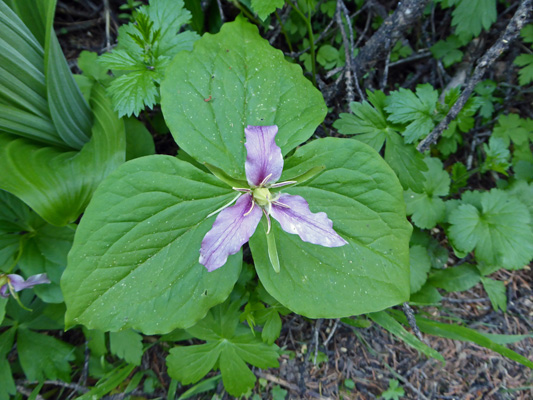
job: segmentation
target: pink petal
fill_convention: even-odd
[[[217,217],[211,229],[205,236],[201,245],[199,262],[205,266],[210,271],[217,269],[225,264],[229,255],[233,255],[239,251],[243,244],[247,242],[254,232],[261,218],[262,214],[261,208],[256,205],[251,210],[253,202],[251,194],[244,194],[239,198],[234,206],[224,209]]]
[[[280,224],[283,230],[291,234],[297,234],[303,241],[327,247],[339,247],[348,243],[332,229],[333,223],[323,211],[315,214],[310,211],[308,203],[303,197],[294,195],[282,194],[273,205],[271,214]],[[289,207],[289,208],[276,204],[277,202]]]
[[[249,126],[245,129],[247,156],[245,164],[245,169],[248,183],[252,186],[258,186],[268,177],[265,183],[271,183],[275,182],[280,178],[283,168],[283,158],[280,147],[275,142],[275,137],[278,132],[278,127],[274,125],[272,126]]]
[[[11,285],[16,292],[29,288],[31,288],[37,285],[42,284],[50,283],[50,281],[45,273],[39,274],[31,276],[25,281],[22,276],[16,274],[12,274],[8,275]]]

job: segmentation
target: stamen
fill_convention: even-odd
[[[220,212],[231,205],[232,204],[243,194],[239,193],[235,198],[225,205],[213,212],[209,214],[206,218],[208,218]]]
[[[246,212],[243,216],[245,217],[250,214],[252,210],[253,210],[255,205],[255,201],[252,200],[252,204],[251,207],[248,212]]]
[[[268,235],[270,233],[271,227],[271,223],[269,213],[265,210],[263,208],[263,214],[264,212],[267,222],[267,230],[266,234]]]
[[[290,185],[297,183],[297,181],[286,181],[284,182],[280,182],[270,185],[270,188],[276,188],[285,186]]]
[[[270,174],[266,176],[260,184],[260,187],[264,187],[268,181],[272,176],[272,173],[270,173]]]
[[[274,203],[277,206],[281,206],[279,207],[290,209],[291,207],[283,203],[277,201],[273,201],[273,205]]]
[[[241,192],[250,193],[251,191],[251,189],[247,188],[240,188],[232,187],[233,190]]]

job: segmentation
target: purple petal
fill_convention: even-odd
[[[9,297],[8,289],[8,285],[6,284],[4,284],[0,289],[0,297],[6,298]]]
[[[42,284],[50,283],[50,281],[45,273],[39,274],[31,276],[25,281],[22,276],[16,274],[12,274],[8,275],[9,280],[11,285],[16,292],[29,288],[31,288],[37,285]]]
[[[253,203],[251,194],[244,194],[239,198],[234,206],[224,209],[217,217],[211,229],[205,236],[201,245],[199,262],[205,266],[210,272],[222,266],[226,263],[228,256],[238,252],[244,243],[246,243],[255,231],[262,215],[261,208]]]
[[[248,183],[252,186],[259,186],[267,178],[265,184],[269,182],[275,182],[280,178],[283,168],[283,158],[280,147],[275,144],[275,137],[278,132],[278,127],[274,125],[272,126],[249,126],[245,129],[247,156],[245,164],[245,169]]]
[[[332,229],[333,223],[323,211],[315,214],[310,211],[308,203],[303,197],[294,195],[282,194],[272,206],[271,214],[280,224],[283,230],[291,234],[298,234],[303,241],[328,247],[339,247],[348,243]],[[281,206],[275,203],[280,203],[288,207]]]

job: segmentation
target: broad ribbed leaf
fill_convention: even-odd
[[[244,128],[248,125],[277,125],[279,129],[276,142],[285,154],[310,137],[325,116],[326,108],[321,95],[303,75],[300,67],[285,61],[282,53],[272,48],[267,41],[261,38],[255,26],[248,23],[241,17],[234,22],[225,24],[217,35],[206,34],[195,43],[193,52],[180,52],[167,69],[161,88],[162,106],[165,119],[176,141],[180,147],[198,161],[213,164],[235,178],[244,178],[244,163],[246,156],[244,142]]]
[[[272,229],[275,236],[281,268],[280,274],[275,272],[269,261],[265,231],[260,225],[250,242],[256,268],[260,279],[269,293],[285,306],[295,312],[311,318],[336,318],[381,310],[407,300],[409,296],[409,240],[412,228],[406,220],[402,189],[394,173],[372,148],[360,142],[329,138],[314,141],[302,147],[287,161],[281,181],[289,179],[318,165],[326,165],[323,173],[299,186],[289,188],[286,192],[304,197],[308,202],[312,212],[324,211],[333,222],[333,228],[349,243],[342,247],[328,248],[303,242],[298,236],[289,234],[282,230],[277,222],[273,221]]]
[[[44,51],[42,46],[20,19],[5,3],[0,2],[0,130],[30,138],[49,144],[64,145],[53,124],[49,113],[44,70]]]
[[[34,141],[0,132],[0,188],[8,191],[20,198],[48,222],[60,226],[76,220],[86,207],[96,187],[102,179],[124,161],[125,155],[124,124],[114,113],[102,87],[95,85],[92,92],[91,103],[95,119],[91,141],[79,152],[63,150],[57,147],[44,147]]]
[[[134,328],[146,334],[166,333],[178,327],[186,329],[203,317],[211,307],[226,299],[238,277],[242,262],[242,252],[230,257],[225,267],[210,273],[198,261],[201,242],[216,217],[206,218],[209,214],[225,205],[235,197],[234,192],[222,182],[187,163],[168,156],[147,156],[126,163],[102,183],[96,192],[79,225],[62,282],[62,287],[67,306],[66,325],[83,324],[89,328],[115,331],[127,328]]]
[[[91,128],[93,124],[91,112],[76,83],[72,76],[70,69],[63,54],[53,27],[53,21],[55,13],[56,0],[47,0],[46,27],[44,62],[48,100],[51,117],[59,135],[66,144],[75,149],[81,149],[84,144],[88,143],[91,135]]]

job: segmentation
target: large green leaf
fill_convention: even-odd
[[[327,138],[314,141],[302,147],[287,162],[282,181],[298,175],[315,166],[325,165],[326,169],[322,174],[303,184],[286,190],[290,194],[300,195],[308,201],[312,212],[324,211],[333,222],[333,227],[349,244],[336,248],[328,248],[303,242],[298,236],[285,233],[276,221],[272,227],[275,235],[281,269],[277,274],[269,262],[266,238],[263,228],[258,228],[250,241],[253,256],[260,279],[269,293],[285,306],[295,312],[313,318],[336,318],[381,310],[407,300],[409,296],[409,240],[412,228],[406,219],[402,188],[394,173],[381,157],[370,147],[358,141],[347,141],[343,139]]]
[[[230,257],[226,266],[210,273],[198,261],[201,241],[214,222],[214,217],[206,218],[209,214],[231,201],[235,196],[231,188],[190,164],[168,156],[148,156],[127,162],[104,181],[97,190],[79,225],[62,282],[62,288],[67,306],[66,323],[68,327],[80,322],[90,328],[115,331],[127,328],[138,329],[146,334],[167,333],[178,327],[185,328],[191,326],[205,315],[210,308],[226,299],[239,275],[242,262],[242,252]]]
[[[462,199],[463,203],[453,210],[449,217],[450,227],[448,233],[455,248],[463,252],[475,251],[476,258],[490,266],[498,266],[510,269],[520,268],[529,263],[533,256],[533,232],[530,227],[530,214],[526,206],[516,198],[501,190],[493,189],[489,192],[479,193],[464,193]]]
[[[80,152],[66,151],[56,147],[43,147],[38,143],[25,138],[18,138],[10,134],[0,132],[0,188],[8,191],[20,198],[48,222],[60,226],[76,220],[88,204],[99,182],[125,160],[125,139],[123,123],[114,113],[102,87],[96,83],[92,90],[91,103],[95,118],[90,142],[86,144]]]
[[[161,87],[162,109],[167,123],[178,145],[199,162],[207,162],[225,170],[227,174],[236,178],[244,178],[245,149],[244,144],[244,128],[248,125],[277,125],[279,129],[276,142],[285,154],[311,136],[326,114],[326,107],[321,95],[303,75],[300,67],[285,61],[282,52],[271,47],[267,41],[261,38],[255,26],[248,23],[241,17],[234,22],[225,24],[217,35],[206,34],[195,43],[193,52],[180,52],[166,71],[166,75]]]

